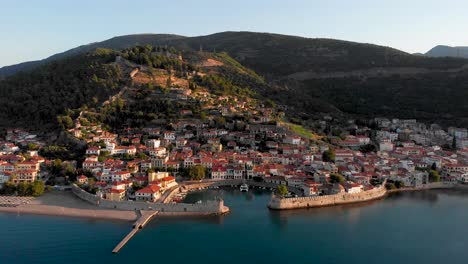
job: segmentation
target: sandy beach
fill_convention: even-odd
[[[33,214],[57,216],[76,217],[99,219],[103,219],[129,221],[136,221],[137,217],[137,213],[134,211],[112,210],[99,208],[83,201],[77,197],[72,193],[68,191],[54,191],[43,194],[45,195],[36,198],[26,197],[1,197],[1,200],[5,200],[9,203],[3,203],[0,207],[0,212],[14,213],[19,215],[26,214]]]

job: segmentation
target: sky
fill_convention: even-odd
[[[106,0],[0,0],[0,67],[32,60],[42,59],[54,54],[85,44],[105,40],[115,36],[140,33],[170,33],[188,36],[206,35],[224,31],[245,31],[268,32],[315,38],[330,38],[377,44],[396,48],[410,53],[425,52],[439,44],[454,46],[468,46],[468,0],[320,0],[184,0],[140,0],[136,1]]]

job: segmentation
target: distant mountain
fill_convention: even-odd
[[[430,50],[425,54],[426,56],[435,57],[447,57],[464,58],[468,58],[468,47],[463,47],[461,46],[457,47],[453,47],[441,45],[438,45]]]

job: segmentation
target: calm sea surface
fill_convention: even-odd
[[[232,211],[229,215],[218,217],[180,219],[176,218],[155,219],[140,232],[116,255],[110,252],[132,227],[130,223],[28,215],[0,214],[0,263],[46,263],[50,264],[61,263],[186,263],[344,263],[468,263],[468,194],[454,191],[435,191],[395,194],[385,199],[358,206],[348,206],[277,212],[267,210],[266,205],[270,197],[268,192],[256,191],[241,193],[236,190],[218,190],[191,194],[185,199],[194,201],[221,195]]]

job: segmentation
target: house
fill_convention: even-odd
[[[19,170],[34,170],[38,171],[39,169],[39,163],[34,161],[22,161],[24,162],[20,162],[16,163],[16,168]]]
[[[154,202],[158,199],[160,198],[160,193],[161,187],[160,187],[156,185],[150,185],[146,187],[135,192],[135,196],[137,201],[145,201]]]
[[[123,189],[116,189],[112,188],[106,195],[106,199],[113,201],[122,201],[124,199],[125,195],[125,190]]]
[[[169,177],[169,173],[167,172],[149,172],[148,175],[148,182],[151,182],[160,180],[164,178]]]
[[[318,187],[322,185],[321,183],[309,180],[305,180],[302,187],[305,196],[314,196],[319,194],[319,190]]]
[[[283,141],[283,142],[288,144],[299,145],[301,142],[301,138],[298,136],[286,136],[284,140]]]
[[[217,167],[213,167],[211,171],[211,178],[215,180],[222,180],[226,179],[226,177],[227,169],[225,167],[221,166],[215,166]]]
[[[116,171],[111,174],[111,178],[113,182],[119,182],[124,181],[129,179],[131,175],[130,171]]]
[[[344,185],[346,192],[351,194],[355,193],[359,193],[363,191],[364,190],[364,186],[363,185],[359,183],[351,182],[347,181]]]
[[[269,177],[264,177],[264,181],[267,183],[270,183],[278,185],[286,185],[287,183],[287,182],[284,176],[273,176]]]
[[[170,141],[174,141],[176,139],[175,132],[169,131],[165,131],[163,135],[164,135],[164,139]]]
[[[155,149],[160,147],[161,141],[156,139],[151,139],[146,141],[146,145],[147,147]]]
[[[85,176],[85,175],[81,175],[77,177],[77,182],[81,184],[87,184],[88,182],[88,177]]]
[[[14,183],[18,183],[22,182],[31,183],[35,181],[37,177],[37,173],[38,174],[36,170],[26,169],[22,170],[16,170],[14,173],[13,181]]]
[[[294,177],[289,177],[285,180],[287,181],[287,185],[293,187],[298,188],[302,188],[304,182],[304,178],[303,177],[299,177],[293,176]]]
[[[93,146],[89,147],[86,151],[86,155],[99,155],[100,153],[100,148],[95,146]]]
[[[175,182],[175,177],[171,176],[168,176],[161,179],[161,187],[164,189],[169,189],[178,185],[176,181]]]

